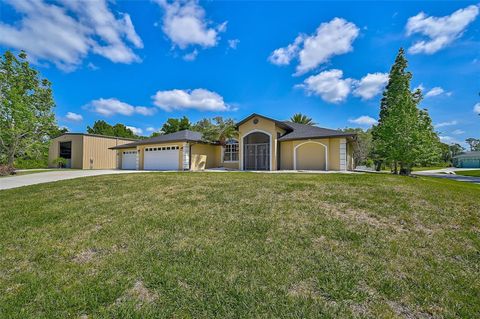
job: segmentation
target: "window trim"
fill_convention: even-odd
[[[223,146],[222,147],[222,163],[238,163],[239,161],[239,141],[235,139],[232,139]],[[225,160],[225,156],[226,146],[229,145],[234,145],[236,144],[237,146],[237,160]],[[232,154],[235,152],[230,151],[230,154]]]

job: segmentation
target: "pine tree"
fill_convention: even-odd
[[[399,164],[401,174],[409,175],[413,165],[422,161],[430,161],[440,154],[438,137],[434,131],[429,114],[426,110],[419,110],[417,106],[422,98],[421,90],[417,90],[412,93],[410,87],[411,73],[406,70],[408,65],[403,48],[400,49],[390,72],[389,81],[385,89],[381,102],[379,119],[378,124],[372,129],[374,152],[378,161],[382,161],[393,165],[395,174]]]

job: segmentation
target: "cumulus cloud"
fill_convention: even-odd
[[[184,55],[183,58],[186,61],[194,61],[198,55],[198,50],[196,49],[194,50],[190,53]]]
[[[226,111],[230,109],[229,105],[225,103],[223,97],[216,93],[208,90],[199,88],[200,89],[188,90],[182,90],[178,89],[162,91],[158,91],[153,97],[154,105],[166,111],[193,109],[201,111]]]
[[[157,130],[156,128],[152,127],[147,127],[146,130],[148,132],[153,132],[161,130],[159,129]]]
[[[21,16],[20,20],[12,24],[0,23],[0,44],[4,46],[27,51],[33,62],[41,62],[46,61],[54,63],[57,67],[65,71],[73,71],[89,53],[97,54],[117,63],[132,63],[140,60],[129,45],[139,49],[143,47],[142,41],[135,31],[133,24],[129,15],[125,13],[114,14],[108,6],[106,0],[77,2],[77,1],[60,0],[54,3],[41,0],[26,0],[20,1],[6,0]]]
[[[318,95],[324,100],[331,103],[339,103],[345,100],[350,92],[353,79],[348,78],[343,80],[343,71],[336,69],[331,69],[333,70],[323,71],[316,75],[311,76],[304,80],[303,84],[298,85],[298,87],[303,88],[310,95]]]
[[[377,120],[369,116],[361,116],[355,119],[350,119],[348,120],[351,124],[352,123],[360,125],[371,126],[377,123]]]
[[[79,114],[71,112],[67,112],[66,116],[65,117],[68,121],[79,122],[83,120],[83,118],[81,114]]]
[[[460,135],[465,133],[465,131],[460,129],[457,129],[453,131],[452,134],[456,135]]]
[[[319,26],[314,34],[310,35],[301,34],[297,36],[294,42],[286,47],[280,48],[273,51],[269,58],[270,62],[277,65],[288,65],[294,58],[298,58],[299,62],[296,69],[298,75],[309,71],[328,61],[331,57],[349,52],[353,50],[352,45],[353,41],[359,36],[359,29],[356,25],[341,18],[335,18],[330,21],[323,23]]]
[[[191,45],[198,45],[202,47],[212,47],[217,45],[219,38],[219,33],[226,31],[226,22],[216,26],[211,26],[205,16],[205,11],[195,0],[181,1],[176,1],[170,2],[166,0],[155,0],[165,11],[162,23],[162,30],[174,45],[184,49]]]
[[[445,143],[446,144],[461,144],[462,142],[450,136],[446,136],[440,135],[439,137],[441,142]]]
[[[135,127],[131,126],[126,126],[126,128],[131,130],[133,133],[134,134],[140,136],[143,134],[143,130],[140,128]]]
[[[446,127],[447,126],[453,126],[458,124],[458,121],[454,120],[451,121],[446,122],[442,122],[435,125],[436,128]]]
[[[406,27],[407,35],[409,36],[416,33],[421,34],[429,39],[416,42],[409,48],[409,52],[413,54],[423,53],[428,54],[432,54],[444,48],[461,36],[469,24],[475,20],[479,12],[479,7],[476,5],[471,5],[467,7],[456,11],[450,15],[441,17],[428,16],[423,12],[421,12],[415,16],[409,18]]]
[[[354,88],[353,94],[360,97],[365,100],[370,99],[382,92],[383,89],[388,81],[389,77],[388,73],[369,73],[359,80],[354,82]]]
[[[228,45],[230,49],[235,49],[233,50],[237,49],[238,45],[240,42],[240,40],[238,39],[231,39],[229,40],[228,41]]]
[[[94,112],[108,117],[117,114],[128,116],[136,114],[147,115],[151,115],[155,113],[155,109],[141,106],[133,106],[127,103],[120,101],[115,98],[110,98],[106,99],[100,98],[101,99],[94,100],[87,104],[86,108]]]
[[[474,106],[473,111],[478,114],[480,115],[480,103],[476,103]]]
[[[445,90],[443,88],[439,87],[434,87],[425,94],[425,98],[437,96],[442,94],[445,93],[446,95],[450,95],[450,92],[445,92]]]

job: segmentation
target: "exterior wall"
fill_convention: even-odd
[[[263,131],[271,135],[270,152],[271,159],[270,162],[270,170],[277,170],[277,160],[276,156],[277,142],[277,133],[280,129],[276,127],[275,122],[268,120],[264,118],[256,116],[239,126],[239,157],[240,169],[244,168],[243,167],[243,140],[246,135],[251,131],[256,130]],[[256,118],[259,122],[256,124],[253,123]]]
[[[297,148],[296,169],[311,170],[326,170],[326,151],[325,147],[319,144],[315,143],[306,143]]]
[[[281,162],[280,162],[282,170],[294,170],[294,150],[297,146],[307,142],[318,142],[323,144],[327,146],[328,152],[327,160],[328,158],[327,170],[340,170],[340,142],[341,138],[328,138],[324,139],[298,140],[280,142]],[[317,148],[312,148],[311,152],[319,149]],[[301,156],[305,157],[303,150]],[[306,146],[304,145],[297,149],[297,150]],[[307,160],[302,158],[301,160]]]
[[[180,147],[179,151],[178,166],[178,170],[182,170],[183,168],[183,147],[184,143],[182,142],[172,142],[170,143],[151,144],[145,145],[141,145],[137,146],[136,150],[137,150],[138,165],[137,169],[141,170],[145,169],[143,168],[144,160],[145,148],[157,147],[178,146]],[[123,150],[119,150],[119,152],[121,151]]]
[[[220,160],[221,154],[221,146],[217,145],[203,144],[191,144],[191,163],[190,170],[202,170],[208,168],[215,168],[220,166],[221,158]]]
[[[48,163],[49,167],[55,167],[52,161],[59,157],[60,148],[59,145],[60,142],[67,142],[72,141],[71,158],[71,168],[79,169],[83,169],[83,135],[70,135],[66,134],[68,135],[63,135],[52,140],[50,144],[49,149]]]
[[[347,169],[350,170],[355,170],[353,157],[354,146],[352,141],[348,142],[347,143]]]
[[[102,137],[83,135],[83,150],[82,169],[112,169],[117,167],[116,151],[108,148],[133,142],[130,140],[126,140],[111,138],[102,138]]]
[[[238,170],[240,166],[239,161],[235,161],[237,162],[221,162],[221,166],[227,169],[229,169]]]

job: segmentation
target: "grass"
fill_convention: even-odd
[[[441,169],[448,168],[448,166],[429,166],[425,167],[413,167],[412,171],[422,171],[437,170]]]
[[[73,170],[71,169],[31,169],[33,170],[17,171],[14,175],[10,175],[0,176],[0,178],[5,177],[12,177],[26,175],[34,174],[39,173],[55,171],[68,170]]]
[[[90,177],[0,191],[0,318],[13,318],[201,318],[475,318],[480,312],[480,287],[479,283],[480,263],[480,186],[440,179],[402,177],[382,174],[323,174],[187,173],[146,173]]]
[[[479,177],[480,177],[480,170],[465,170],[463,171],[455,171],[456,175],[468,176]]]

